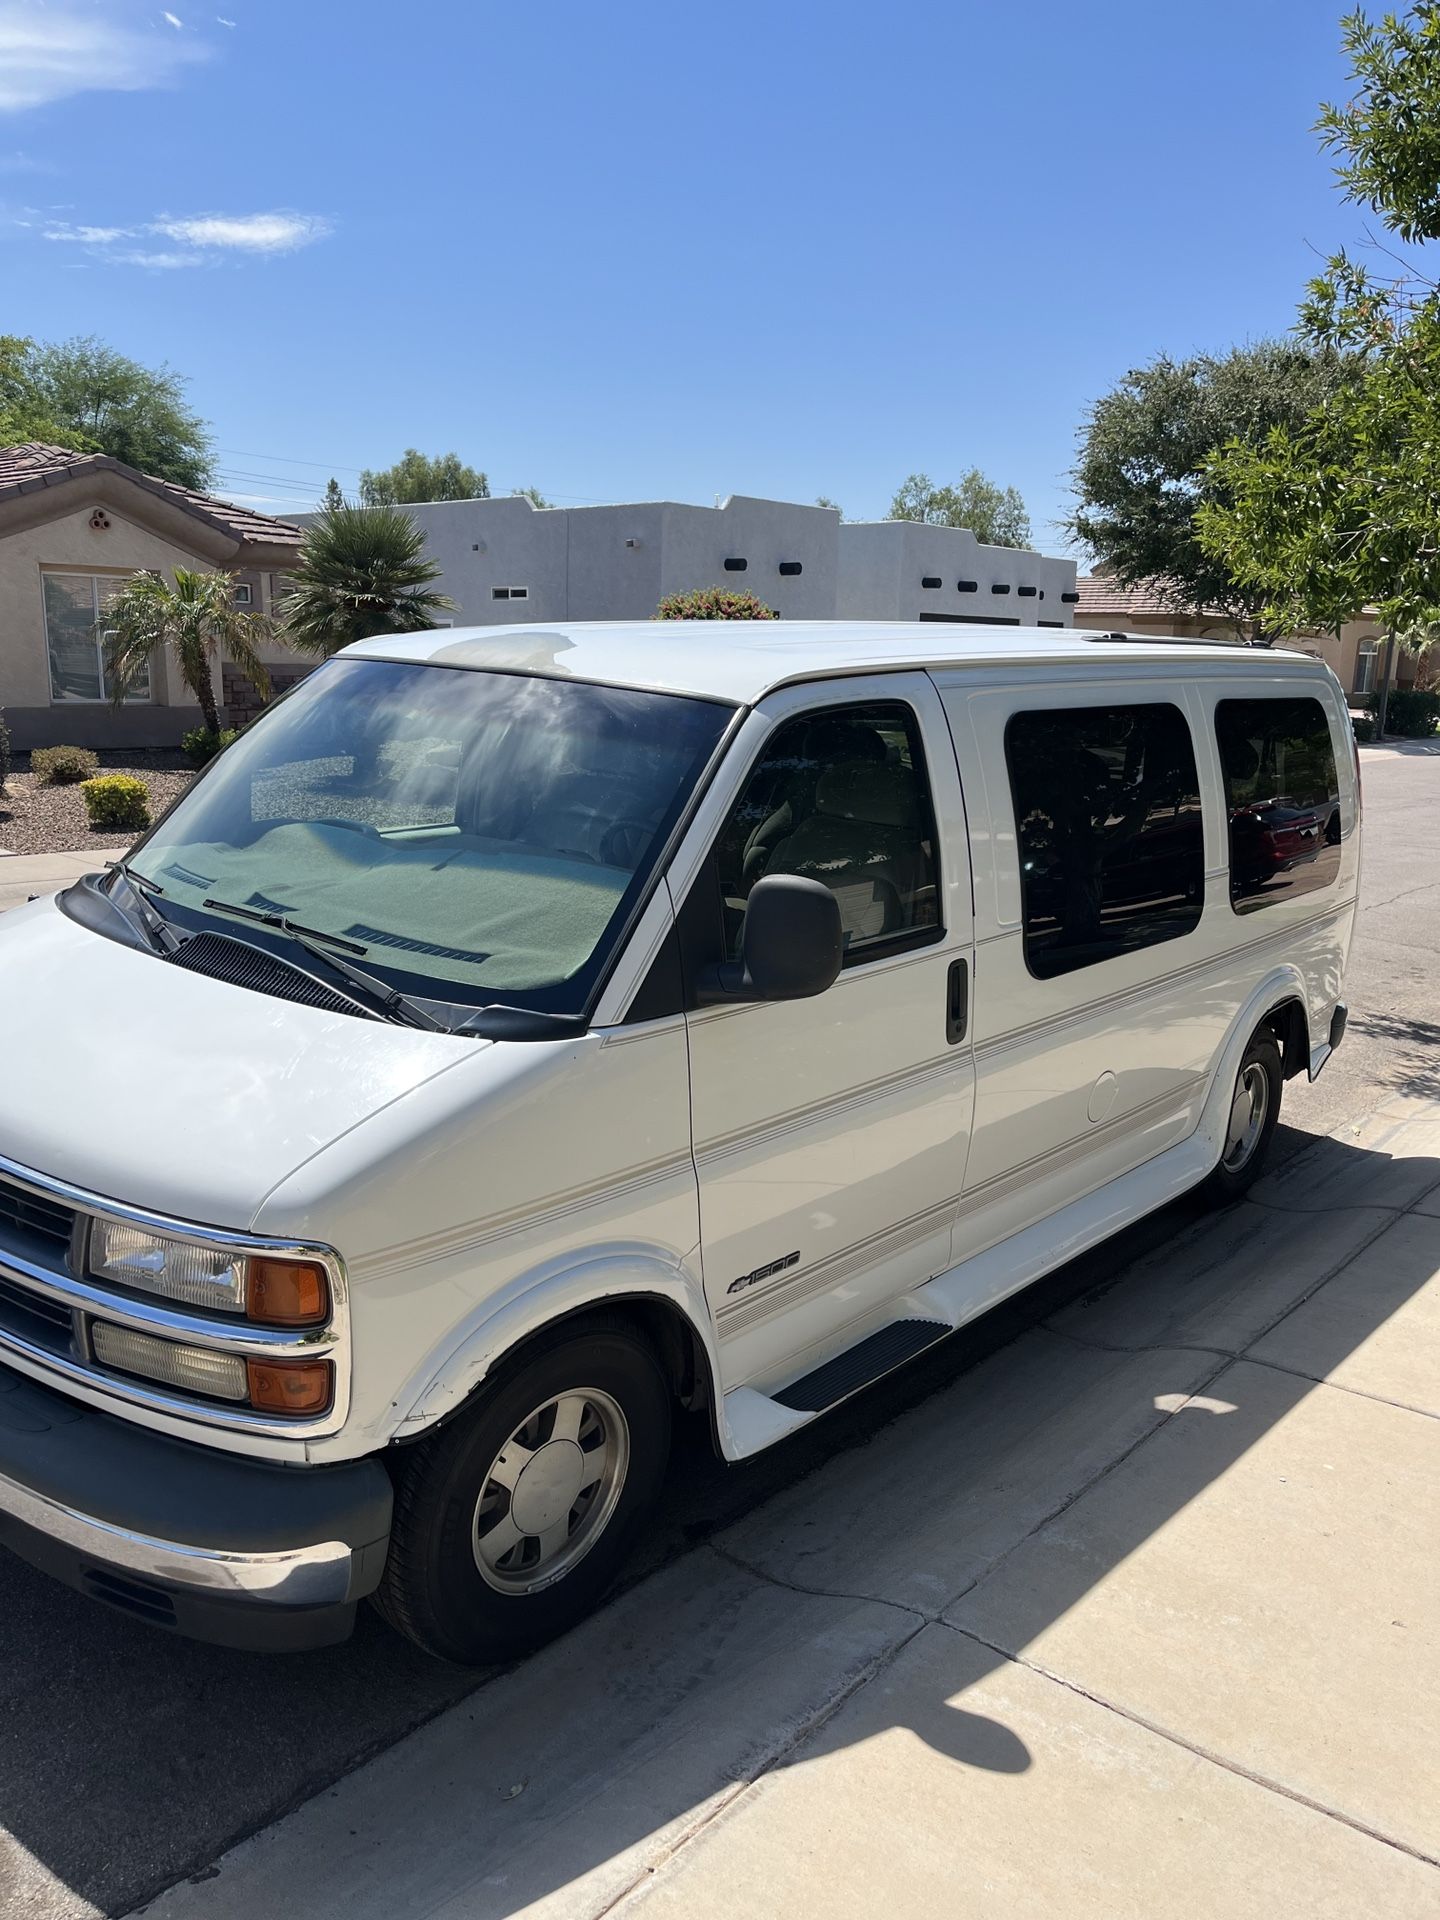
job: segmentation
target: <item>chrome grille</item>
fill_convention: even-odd
[[[74,1325],[72,1312],[68,1307],[31,1291],[0,1275],[0,1328],[31,1344],[61,1355],[71,1354],[74,1342]]]
[[[74,1210],[0,1177],[0,1241],[10,1242],[15,1234],[33,1241],[42,1241],[52,1248],[68,1251],[75,1220]]]

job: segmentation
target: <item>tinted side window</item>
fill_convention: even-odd
[[[738,958],[746,899],[755,881],[768,874],[799,874],[818,879],[832,889],[839,903],[847,957],[898,939],[929,936],[939,928],[936,835],[917,721],[909,708],[892,702],[825,711],[790,722],[777,731],[751,774],[721,834],[716,850],[728,955]]]
[[[1333,884],[1339,873],[1341,825],[1337,772],[1327,715],[1315,698],[1264,698],[1219,701],[1216,710],[1217,739],[1224,781],[1229,829],[1231,903],[1242,914]]]
[[[1048,978],[1186,934],[1199,924],[1204,898],[1204,847],[1198,776],[1190,730],[1180,709],[1168,704],[1024,711],[1011,717],[1005,738],[1017,829],[1026,963],[1034,976]]]

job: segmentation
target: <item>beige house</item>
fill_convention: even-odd
[[[140,473],[112,458],[34,443],[0,449],[0,704],[16,750],[61,743],[103,748],[170,746],[201,719],[198,708],[167,657],[153,660],[148,687],[117,709],[111,704],[105,678],[103,612],[108,595],[138,570],[171,573],[175,567],[231,570],[240,604],[268,612],[277,574],[293,557],[302,536],[299,527]],[[245,687],[228,667],[217,671],[217,699],[223,707],[244,703]],[[268,651],[281,666],[281,685],[301,671],[294,656],[277,647]]]
[[[1195,612],[1178,611],[1152,582],[1125,589],[1109,575],[1079,577],[1073,623],[1076,628],[1237,642],[1240,637],[1235,621],[1217,609]],[[1376,620],[1366,619],[1347,623],[1338,634],[1299,633],[1284,643],[1326,660],[1351,698],[1375,692],[1382,663],[1385,635]],[[1415,676],[1415,657],[1401,652],[1392,684],[1411,685]]]

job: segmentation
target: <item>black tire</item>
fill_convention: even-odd
[[[1199,1189],[1201,1197],[1212,1206],[1225,1206],[1242,1197],[1262,1173],[1279,1116],[1284,1081],[1282,1059],[1278,1043],[1270,1028],[1260,1028],[1251,1037],[1236,1075],[1235,1091],[1237,1095],[1248,1073],[1257,1068],[1263,1076],[1266,1108],[1258,1133],[1243,1155],[1227,1157],[1223,1146],[1221,1160]]]
[[[594,1608],[619,1572],[647,1522],[663,1482],[670,1442],[671,1396],[657,1357],[641,1336],[623,1323],[596,1320],[559,1331],[553,1341],[529,1351],[489,1380],[463,1414],[401,1457],[387,1566],[374,1602],[387,1621],[426,1652],[459,1665],[480,1665],[510,1659],[564,1632]],[[610,1514],[576,1563],[534,1592],[500,1591],[479,1567],[475,1535],[481,1497],[502,1452],[531,1414],[554,1398],[588,1389],[606,1397],[623,1415],[629,1454]]]

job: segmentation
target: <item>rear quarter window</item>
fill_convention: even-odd
[[[1328,717],[1320,701],[1310,697],[1266,697],[1219,701],[1215,721],[1228,824],[1231,904],[1235,913],[1246,914],[1333,886],[1339,876],[1341,851],[1341,813],[1337,768]]]

